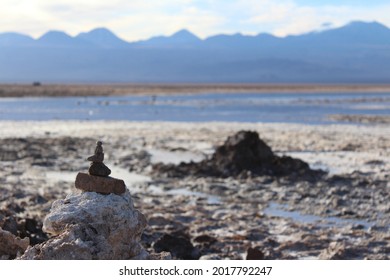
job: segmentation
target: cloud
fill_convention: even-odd
[[[216,32],[215,27],[220,25],[223,23],[224,19],[207,11],[200,10],[195,7],[189,7],[177,13],[166,13],[164,14],[152,12],[148,14],[148,18],[153,18],[152,23],[145,22],[145,14],[140,14],[111,20],[108,25],[113,27],[113,29],[117,30],[119,34],[124,34],[131,29],[131,37],[139,39],[145,39],[157,35],[169,35],[181,29],[185,28],[189,29],[201,37],[205,37]]]
[[[390,26],[390,5],[385,4],[368,6],[328,5],[321,4],[311,5],[306,1],[290,0],[169,0],[162,1],[158,0],[82,0],[0,0],[0,31],[15,31],[29,34],[37,37],[51,29],[63,30],[73,35],[102,26],[109,28],[128,41],[143,39],[156,35],[169,35],[183,28],[189,29],[203,38],[217,33],[232,33],[241,32],[247,34],[256,34],[262,32],[274,33],[280,36],[302,33],[321,28],[324,22],[331,23],[335,26],[339,26],[353,20],[380,21]]]
[[[214,27],[222,24],[224,20],[221,16],[205,8],[198,7],[193,0],[172,0],[168,1],[150,0],[121,0],[99,1],[59,0],[55,1],[47,0],[22,0],[18,1],[10,0],[0,0],[0,25],[1,31],[15,31],[29,34],[38,37],[50,29],[64,30],[73,35],[100,26],[108,27],[128,40],[135,40],[161,34],[170,34],[182,28],[188,28],[197,33],[205,36],[215,31]]]
[[[341,26],[347,23],[355,20],[372,21],[378,21],[390,26],[390,19],[388,16],[390,12],[390,4],[367,7],[360,6],[332,5],[317,6],[298,5],[293,1],[278,1],[278,4],[273,4],[274,1],[268,1],[267,6],[263,6],[262,9],[255,10],[247,21],[248,25],[257,25],[262,26],[272,33],[279,36],[285,36],[291,34],[300,34],[314,30],[323,29],[323,23],[331,24],[334,27]]]

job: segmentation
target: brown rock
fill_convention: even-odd
[[[90,166],[89,170],[88,171],[90,175],[98,176],[107,177],[111,174],[111,170],[103,163],[99,162],[93,162]]]
[[[121,194],[125,192],[126,188],[125,184],[123,180],[117,179],[110,177],[104,177],[94,176],[84,173],[79,172],[76,178],[75,185],[76,188],[84,191],[91,192],[95,192],[104,194],[108,194],[112,193],[117,194]]]
[[[264,260],[265,258],[264,253],[258,248],[249,248],[248,247],[247,252],[246,260]]]
[[[196,260],[200,258],[200,254],[198,249],[191,243],[188,237],[184,236],[176,236],[169,234],[165,234],[157,240],[153,245],[153,247],[156,253],[166,252],[170,252],[173,259]]]
[[[23,239],[20,238],[11,233],[0,228],[0,259],[13,259],[18,255],[19,255],[23,254],[29,245],[29,238],[27,237]]]

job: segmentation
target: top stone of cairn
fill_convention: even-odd
[[[97,141],[95,150],[94,155],[91,156],[87,158],[87,160],[93,162],[98,163],[102,163],[104,160],[104,155],[103,150],[102,143],[101,141]]]
[[[111,174],[111,170],[103,163],[104,157],[103,149],[101,141],[97,141],[95,150],[94,155],[91,156],[87,158],[87,160],[92,162],[91,163],[89,170],[89,174],[95,176],[107,177]]]

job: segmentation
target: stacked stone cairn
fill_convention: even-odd
[[[110,177],[111,171],[103,162],[104,160],[104,154],[101,140],[97,142],[94,155],[90,156],[87,160],[92,162],[89,168],[89,174],[79,172],[76,178],[75,185],[76,188],[84,191],[91,192],[95,192],[103,194],[108,194],[112,193],[120,195],[125,192],[126,188],[124,181],[122,180]]]
[[[104,157],[102,142],[98,141],[94,155],[88,158],[91,163],[88,174],[84,173],[78,173],[75,183],[75,187],[83,191],[67,195],[65,199],[60,199],[53,202],[50,212],[43,221],[43,231],[49,234],[53,237],[44,242],[28,248],[19,259],[57,260],[84,259],[88,260],[93,259],[101,260],[106,259],[116,260],[129,259],[147,259],[151,257],[141,244],[141,235],[147,224],[145,216],[135,208],[129,191],[122,180],[109,177],[111,170],[103,163]],[[20,247],[27,246],[20,241],[14,245]]]

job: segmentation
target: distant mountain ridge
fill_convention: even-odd
[[[49,31],[39,38],[38,38],[37,42],[39,46],[50,47],[78,47],[87,45],[85,41],[84,40],[80,40],[77,38],[72,37],[66,33],[61,31]]]
[[[357,21],[338,28],[280,38],[264,33],[253,36],[238,34],[229,35],[219,34],[202,39],[184,28],[170,36],[156,36],[144,41],[128,42],[120,38],[108,29],[101,27],[73,36],[61,31],[49,31],[36,40],[29,36],[12,32],[0,33],[0,82],[27,81],[37,80],[51,82],[240,82],[295,83],[301,82],[318,83],[390,83],[390,29],[377,22],[365,22]]]
[[[355,21],[338,28],[317,32],[315,31],[298,35],[292,35],[284,37],[279,37],[266,33],[261,33],[257,35],[244,35],[237,33],[232,35],[220,34],[211,36],[203,40],[191,32],[186,29],[180,30],[170,36],[156,36],[146,40],[131,42],[121,39],[109,29],[102,27],[94,29],[88,32],[83,32],[73,37],[62,31],[51,30],[46,33],[36,40],[29,36],[20,33],[12,32],[0,33],[0,46],[7,44],[11,45],[13,43],[20,45],[24,43],[30,44],[35,41],[38,42],[47,42],[50,46],[54,43],[60,46],[62,42],[65,46],[73,42],[77,46],[83,42],[87,45],[94,45],[98,47],[130,47],[136,45],[144,45],[161,47],[162,46],[175,46],[184,44],[189,47],[191,43],[199,47],[199,43],[208,44],[208,43],[216,45],[231,44],[233,46],[247,43],[288,41],[293,39],[298,40],[316,39],[327,40],[357,40],[362,42],[389,43],[390,37],[390,29],[384,25],[377,22],[367,22]]]
[[[105,28],[97,28],[88,32],[82,33],[81,33],[74,38],[84,40],[92,44],[102,47],[116,48],[119,47],[119,48],[124,47],[129,43],[121,39],[112,32],[109,30]]]
[[[0,33],[0,46],[9,46],[26,45],[31,44],[36,41],[32,38],[32,37],[18,33],[12,32],[8,32],[4,33]]]

